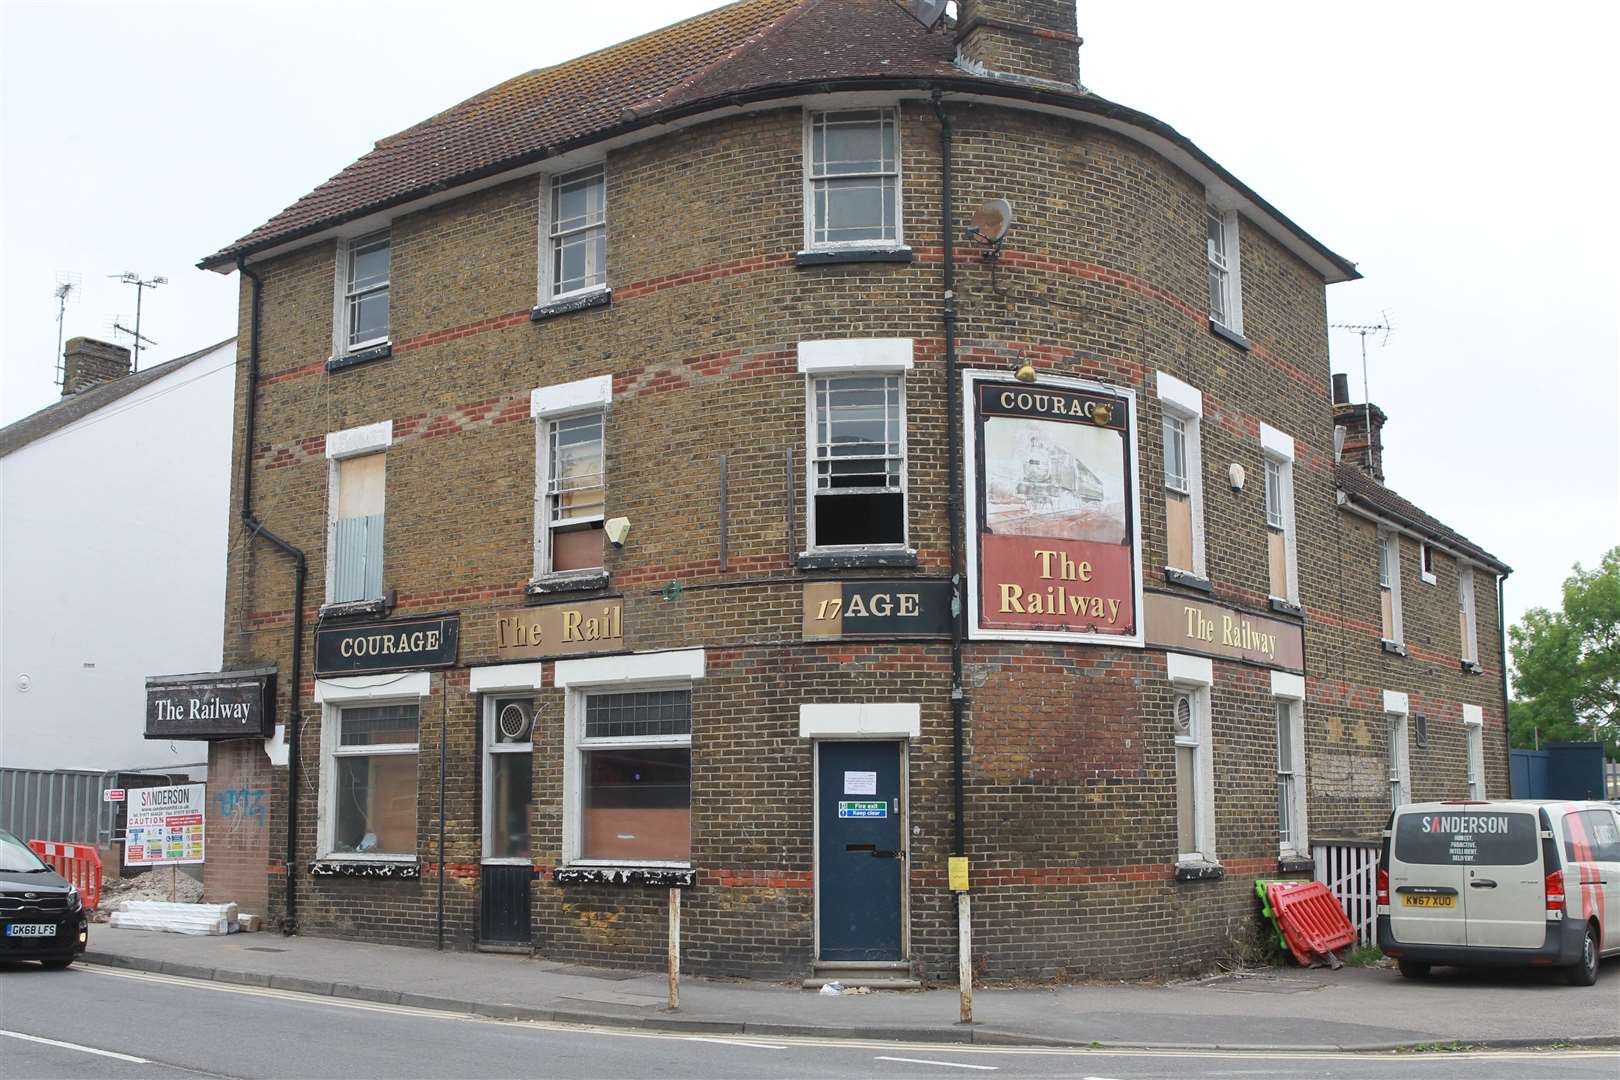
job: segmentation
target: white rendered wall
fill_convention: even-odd
[[[227,344],[0,461],[0,766],[37,769],[172,769],[206,760],[206,743],[144,739],[145,676],[217,670],[221,663],[235,348]]]

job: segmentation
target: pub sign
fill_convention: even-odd
[[[221,739],[225,738],[268,737],[272,733],[275,667],[245,670],[151,677],[146,678],[146,739]]]
[[[453,666],[457,660],[459,641],[459,615],[439,615],[390,621],[318,628],[315,635],[315,666],[317,675],[375,672]]]
[[[964,372],[967,504],[971,513],[969,529],[969,634],[974,638],[1041,639],[1132,645],[1143,643],[1135,398],[1132,389],[1044,375],[1036,385],[1013,381],[995,372]]]

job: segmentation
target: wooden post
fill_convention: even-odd
[[[680,951],[680,889],[672,886],[669,890],[668,923],[668,1009],[675,1010],[679,1009]]]
[[[966,1024],[972,1023],[973,1001],[971,950],[971,902],[969,893],[960,891],[957,895],[958,904],[960,1022]]]

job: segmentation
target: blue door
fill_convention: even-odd
[[[894,742],[822,742],[818,743],[819,918],[820,960],[889,961],[901,960],[902,885],[906,865],[902,829],[900,745]]]

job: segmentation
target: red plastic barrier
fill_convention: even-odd
[[[103,876],[103,865],[97,849],[90,845],[39,840],[27,841],[27,846],[64,877],[78,887],[86,909],[93,909],[98,906]]]
[[[1351,944],[1355,938],[1355,932],[1338,901],[1322,882],[1300,884],[1279,882],[1268,887],[1268,898],[1292,953],[1302,966],[1310,966],[1314,954],[1324,957]]]

